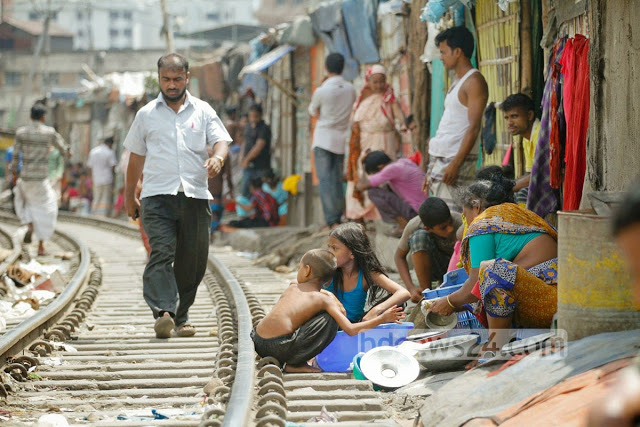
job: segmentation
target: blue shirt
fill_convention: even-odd
[[[345,291],[338,292],[334,291],[333,280],[325,289],[333,293],[343,305],[346,311],[347,315],[346,317],[353,323],[359,322],[363,316],[367,293],[364,289],[363,284],[363,276],[362,271],[359,271],[358,278],[356,286],[353,290],[345,292]]]
[[[10,146],[7,150],[5,154],[5,162],[7,163],[11,163],[13,158],[13,156],[14,146]],[[19,157],[18,172],[20,172],[22,168],[22,153],[20,153]]]

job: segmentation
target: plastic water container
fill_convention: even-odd
[[[360,380],[366,380],[366,378],[360,369],[360,361],[364,355],[365,353],[361,352],[354,356],[352,363],[353,365],[353,374],[355,379]]]
[[[343,331],[339,331],[334,339],[321,353],[316,356],[316,360],[320,368],[325,371],[334,372],[348,372],[351,363],[356,355],[361,352],[365,353],[373,348],[384,346],[395,346],[405,341],[408,333],[415,326],[410,322],[405,322],[400,324],[392,323],[383,324],[372,329],[358,334],[354,336],[350,336]]]
[[[463,267],[449,272],[443,275],[443,284],[439,287],[443,288],[452,286],[461,285],[468,279],[468,275]]]

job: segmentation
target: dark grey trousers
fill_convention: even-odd
[[[208,200],[187,198],[182,191],[175,196],[169,195],[161,195],[143,198],[141,202],[141,217],[144,229],[148,235],[151,252],[143,276],[143,292],[145,300],[151,309],[155,318],[165,311],[170,313],[175,319],[176,326],[180,326],[188,322],[188,310],[194,301],[198,287],[206,269],[209,245],[209,231],[211,216]]]
[[[401,197],[392,190],[386,186],[384,187],[373,187],[368,190],[368,195],[370,199],[375,205],[384,221],[390,223],[394,223],[397,217],[402,217],[408,221],[417,215],[411,206]]]

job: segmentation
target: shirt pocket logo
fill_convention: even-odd
[[[206,147],[206,135],[204,131],[198,129],[192,128],[188,128],[185,132],[185,143],[187,147],[191,150],[195,152],[203,152]]]

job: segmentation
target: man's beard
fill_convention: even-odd
[[[162,90],[161,91],[165,100],[167,101],[174,102],[181,100],[183,96],[184,96],[186,91],[186,87],[176,96],[170,96]]]

